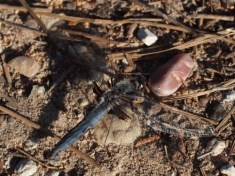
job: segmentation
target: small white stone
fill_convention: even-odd
[[[144,45],[150,46],[154,44],[158,39],[158,37],[148,29],[146,28],[141,27],[141,29],[140,27],[137,33],[138,38],[144,42],[146,44]]]
[[[87,106],[89,103],[87,99],[82,99],[80,102],[80,106],[83,107]]]
[[[45,87],[43,86],[39,86],[37,90],[37,93],[42,95],[45,94]]]
[[[235,167],[233,165],[229,164],[224,166],[223,166],[220,170],[222,174],[224,174],[228,176],[235,176]]]
[[[27,159],[22,159],[16,166],[14,171],[15,171],[16,174],[20,176],[32,176],[37,172],[38,168],[34,162]]]
[[[235,91],[233,90],[231,91],[227,94],[225,99],[222,101],[226,103],[229,102],[233,102],[235,99]]]
[[[212,156],[216,156],[222,153],[223,151],[226,147],[226,143],[223,141],[217,141],[214,145],[212,149],[212,153],[211,154]]]

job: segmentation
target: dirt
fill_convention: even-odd
[[[33,160],[18,151],[17,146],[42,162],[36,162],[38,167],[37,175],[44,175],[54,170],[40,164],[53,165],[63,175],[202,175],[203,171],[209,175],[221,175],[219,170],[223,165],[235,163],[235,157],[232,147],[234,140],[234,111],[226,124],[228,126],[214,136],[198,137],[183,135],[180,131],[170,134],[153,129],[147,126],[149,120],[156,117],[165,123],[183,129],[193,127],[198,130],[209,126],[198,119],[194,120],[189,117],[193,114],[217,121],[221,121],[234,106],[234,98],[230,101],[224,99],[234,91],[235,67],[235,43],[234,20],[221,20],[217,15],[212,19],[193,19],[199,14],[209,14],[234,17],[235,9],[234,1],[215,0],[209,1],[179,0],[157,1],[140,1],[152,6],[166,14],[165,19],[146,6],[140,6],[133,1],[106,1],[98,0],[74,1],[38,0],[31,3],[32,7],[53,9],[53,13],[61,13],[75,17],[81,17],[80,22],[64,20],[52,16],[48,17],[39,15],[46,27],[52,31],[48,34],[42,33],[40,26],[35,19],[18,8],[22,4],[11,1],[0,1],[1,5],[6,4],[14,6],[15,10],[0,9],[0,54],[1,58],[0,77],[0,91],[1,105],[13,110],[61,137],[84,119],[101,101],[102,95],[113,87],[117,82],[125,80],[132,80],[136,86],[134,95],[125,97],[122,102],[117,101],[114,107],[97,126],[85,133],[73,146],[94,159],[100,164],[100,168],[93,166],[72,152],[67,150],[62,152],[52,160],[48,159],[47,155],[58,142],[52,138],[17,120],[10,115],[0,111],[0,175],[13,175],[15,168],[5,165],[9,158],[19,155],[28,159]],[[192,74],[184,83],[177,92],[168,97],[160,98],[151,93],[147,86],[147,81],[153,70],[165,63],[173,56],[183,52],[189,53],[197,65]],[[35,76],[26,77],[6,64],[18,56],[27,56],[35,60],[40,66],[40,70]],[[218,156],[208,156],[200,160],[196,159],[198,155],[207,152],[206,147],[207,143],[215,137],[226,142],[227,148]],[[141,26],[146,27],[159,38],[153,46],[146,46],[136,36],[137,29]],[[195,39],[213,34],[212,39],[205,42],[200,42],[191,47],[186,43]],[[185,28],[168,21],[170,17],[189,27],[195,32],[185,32]],[[188,115],[159,106],[159,102],[192,114]],[[160,137],[136,147],[136,143],[156,135]],[[21,25],[37,30],[36,32],[17,27],[13,24]],[[123,19],[130,19],[125,23],[115,21]],[[212,90],[217,89],[199,96],[198,93]],[[151,107],[144,102],[151,102],[156,106]],[[226,81],[234,81],[229,85],[225,85]],[[138,18],[138,22],[133,23],[133,18]],[[76,34],[65,30],[81,32]],[[167,25],[158,27],[157,23]],[[2,21],[11,22],[10,26]],[[98,21],[103,18],[109,21]],[[216,39],[219,35],[224,37]],[[4,69],[9,68],[9,73]]]

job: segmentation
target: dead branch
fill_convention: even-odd
[[[234,21],[235,19],[235,17],[233,16],[216,15],[210,14],[199,14],[191,16],[191,18],[200,19],[205,19],[216,20],[220,21],[218,20],[229,21]]]
[[[54,170],[60,169],[58,167],[49,165],[44,163],[30,154],[24,150],[18,147],[16,147],[16,150],[20,151],[19,152],[27,157],[33,161],[34,161],[39,164],[49,169],[56,169]]]
[[[215,132],[218,133],[222,127],[226,124],[231,117],[232,115],[235,111],[235,106],[233,106],[233,107],[229,112],[218,125],[215,129]]]
[[[19,121],[29,126],[42,132],[43,133],[52,137],[58,141],[61,139],[61,138],[56,135],[49,130],[43,127],[21,115],[8,108],[4,107],[0,105],[0,111],[2,111],[11,116],[15,118]],[[70,147],[69,150],[73,152],[83,159],[87,161],[89,163],[97,167],[99,167],[99,166],[94,159],[93,159],[84,153],[78,150],[74,147]]]
[[[25,7],[15,6],[3,4],[0,4],[0,8],[1,10],[5,9],[10,10],[14,10],[18,11],[27,12],[27,9],[23,8]],[[32,8],[33,11],[37,13],[42,13],[51,12],[52,10],[53,9],[45,8]]]

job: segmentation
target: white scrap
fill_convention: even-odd
[[[154,44],[158,39],[158,37],[148,29],[146,28],[141,27],[141,29],[140,27],[137,33],[138,38],[144,42],[146,44],[144,45],[150,46]]]
[[[24,159],[20,161],[19,162],[16,166],[15,169],[15,173],[20,176],[31,176],[35,175],[36,171],[37,173],[38,167],[37,168],[36,163],[27,159]]]
[[[210,150],[209,151],[203,154],[198,156],[197,159],[201,159],[209,155],[216,156],[222,153],[223,151],[226,147],[226,143],[224,141],[220,141],[215,138],[213,139],[208,143],[207,148],[206,150]]]
[[[231,102],[235,101],[235,91],[233,91],[235,90],[231,91],[227,94],[225,99],[222,101],[227,102]]]
[[[229,164],[224,166],[223,166],[220,170],[222,174],[224,174],[228,176],[235,176],[235,167],[233,165]]]
[[[226,143],[223,141],[217,141],[214,146],[213,146],[211,155],[213,156],[217,156],[217,155],[221,154],[226,147]]]

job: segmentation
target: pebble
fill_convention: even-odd
[[[24,56],[21,56],[17,57],[13,59],[7,63],[8,66],[13,69],[17,72],[25,76],[30,78],[31,77],[35,76],[40,70],[40,66],[39,63],[30,57]]]
[[[23,159],[19,161],[14,170],[15,173],[19,176],[32,176],[37,172],[38,168],[35,162],[31,161],[27,159]]]
[[[140,27],[137,33],[137,37],[145,43],[145,45],[150,46],[154,44],[158,39],[158,37],[148,29],[146,28]]]
[[[139,137],[141,134],[141,129],[140,125],[123,120],[118,118],[118,117],[111,115],[107,115],[96,127],[94,131],[94,136],[96,140],[100,145],[113,144],[122,145],[126,145],[133,144],[137,137]]]
[[[160,96],[168,96],[176,92],[183,83],[190,75],[195,65],[194,61],[193,60],[189,55],[190,54],[182,53],[177,55],[170,60],[166,63],[157,68],[156,69],[152,74],[149,79],[148,84],[149,87],[155,95]]]
[[[221,168],[220,170],[222,174],[224,174],[228,176],[235,176],[235,167],[233,165],[229,164],[227,165],[226,165],[222,167]]]
[[[84,99],[83,98],[79,104],[81,107],[84,107],[88,105],[89,104],[88,100]]]
[[[226,98],[222,101],[226,103],[227,103],[235,101],[235,91],[233,90],[231,91],[230,91],[226,94]]]
[[[46,91],[44,86],[33,85],[32,89],[30,93],[29,98],[33,98],[44,95]]]
[[[216,156],[222,153],[223,151],[226,147],[226,143],[223,141],[216,141],[212,149],[212,153],[211,154],[212,156]]]

